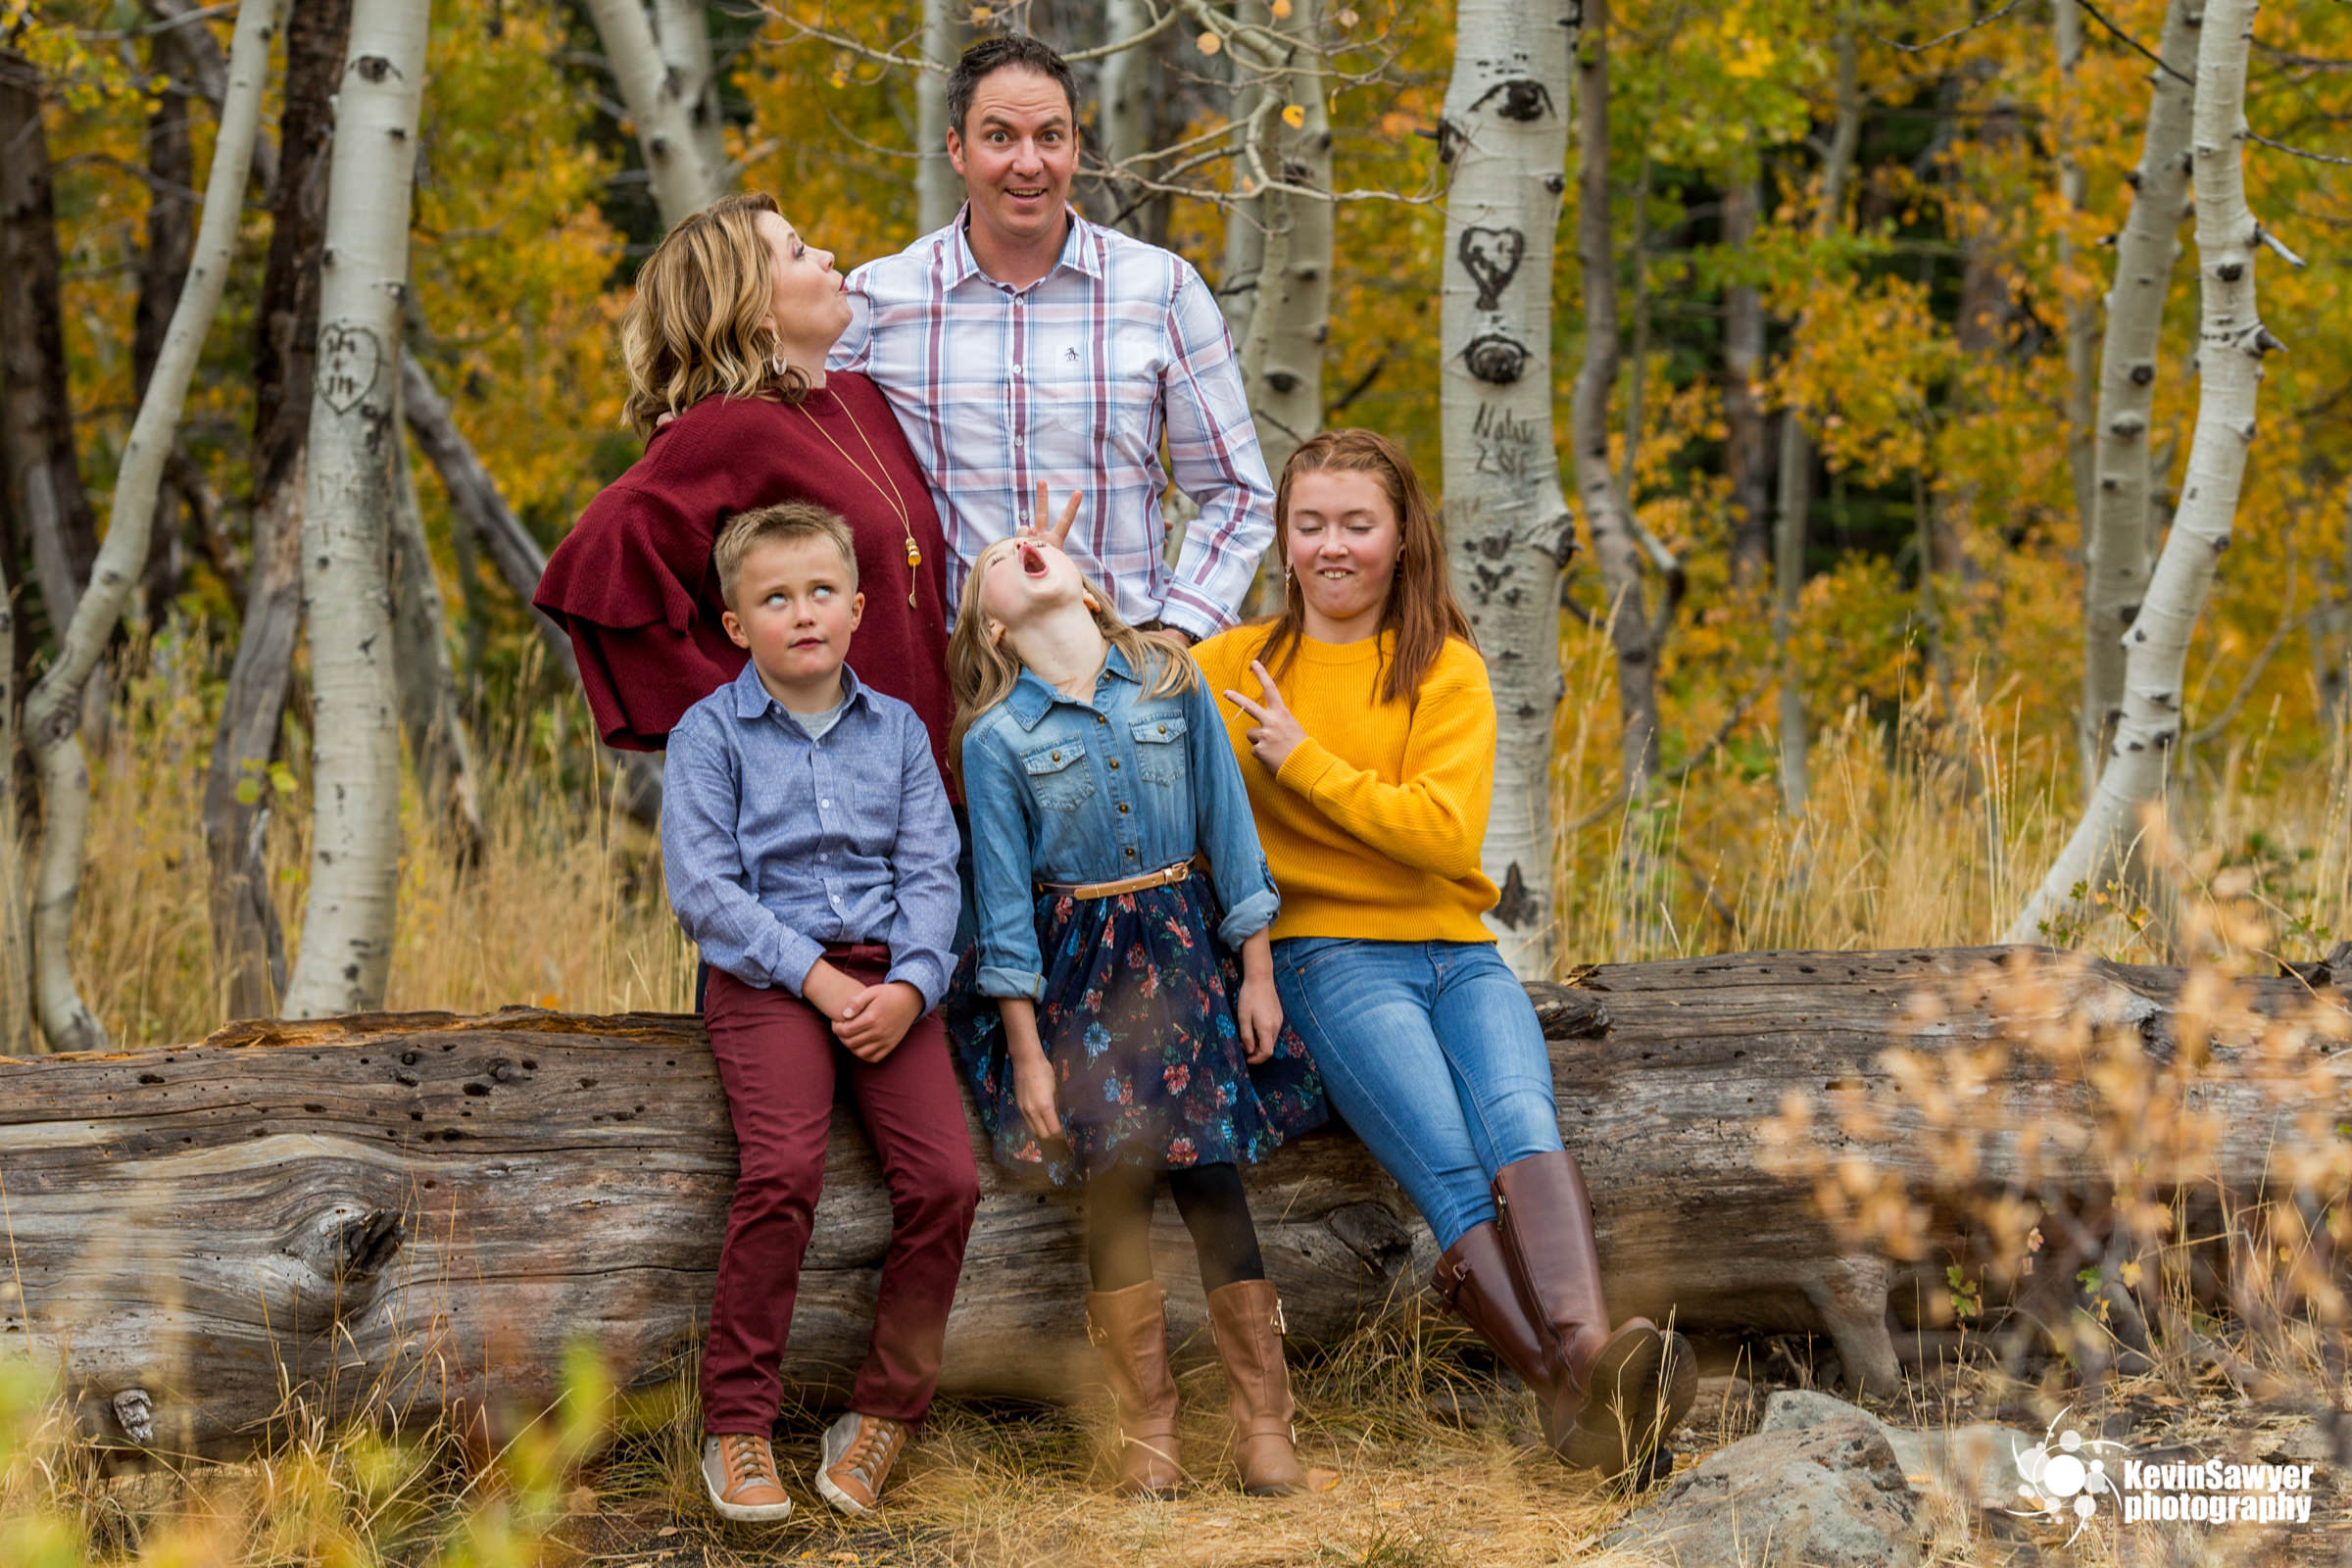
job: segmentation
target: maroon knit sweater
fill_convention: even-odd
[[[641,460],[595,498],[550,560],[533,602],[565,628],[573,642],[586,697],[602,739],[617,749],[658,750],[687,708],[740,673],[748,656],[727,638],[710,549],[728,516],[760,506],[800,500],[823,505],[846,517],[855,538],[864,612],[848,657],[861,681],[913,707],[928,728],[942,771],[953,700],[946,669],[945,543],[926,482],[882,394],[862,375],[835,370],[797,407],[761,398],[706,398],[653,435]],[[895,481],[923,561],[910,571],[897,511],[858,466]]]

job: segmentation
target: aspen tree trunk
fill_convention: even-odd
[[[1242,372],[1267,470],[1277,476],[1297,447],[1320,429],[1323,416],[1322,379],[1329,325],[1329,282],[1334,235],[1334,209],[1330,200],[1269,189],[1256,202],[1264,230],[1249,329],[1241,344]],[[1320,0],[1293,0],[1291,12],[1268,29],[1291,45],[1286,59],[1268,63],[1260,108],[1251,125],[1251,173],[1328,194],[1332,175],[1331,136],[1325,101]],[[1300,111],[1301,124],[1289,125],[1287,110]]]
[[[663,224],[669,227],[708,205],[724,191],[724,168],[710,161],[704,136],[698,128],[689,81],[668,70],[642,0],[588,0],[588,9],[603,45],[607,61],[634,127]],[[707,37],[705,42],[700,81],[710,75]],[[692,0],[662,0],[664,5],[686,5]]]
[[[719,89],[703,0],[653,0],[653,22],[659,42],[665,90],[673,91],[684,105],[698,158],[715,184],[724,187],[727,163]]]
[[[1246,342],[1256,302],[1265,246],[1263,199],[1255,194],[1246,150],[1232,160],[1222,267],[1217,293],[1231,340],[1238,345]],[[1240,127],[1245,146],[1267,93],[1264,83],[1241,55],[1228,49],[1226,56],[1232,74],[1230,114],[1233,124]],[[1235,0],[1232,15],[1239,25],[1267,28],[1272,19],[1266,0]]]
[[[1441,322],[1445,511],[1451,571],[1490,665],[1498,724],[1495,782],[1483,866],[1502,892],[1490,917],[1506,962],[1524,979],[1547,976],[1552,964],[1552,831],[1549,815],[1552,720],[1563,691],[1559,662],[1559,577],[1574,548],[1574,520],[1562,492],[1552,425],[1551,314],[1552,242],[1564,190],[1573,52],[1580,10],[1573,0],[1460,0],[1454,66],[1440,123],[1440,157],[1448,167]]]
[[[394,931],[399,853],[399,757],[387,567],[400,379],[401,306],[407,287],[408,230],[430,0],[355,0],[347,64],[336,101],[336,146],[330,174],[302,533],[303,598],[314,698],[313,844],[301,948],[282,1005],[288,1017],[370,1010],[382,1001]]]
[[[1149,46],[1124,49],[1104,57],[1101,69],[1100,100],[1101,155],[1113,168],[1151,149],[1153,118],[1150,103],[1152,56]],[[1102,192],[1109,205],[1101,220],[1138,238],[1147,236],[1149,203],[1134,180],[1113,176],[1102,182]],[[1148,0],[1107,0],[1104,10],[1104,34],[1106,43],[1132,37],[1150,27],[1152,18]]]
[[[28,548],[52,638],[60,638],[72,618],[97,551],[94,519],[78,469],[66,367],[54,204],[37,66],[12,49],[0,49],[0,466],[22,540]]]
[[[2070,465],[2079,522],[2086,538],[2091,510],[2092,462],[2090,425],[2094,410],[2094,360],[2097,323],[2089,301],[2070,297],[2066,307],[2065,349],[2068,371],[2067,416]],[[2077,0],[2053,0],[2055,45],[2059,97],[2051,130],[2057,145],[2057,182],[2059,196],[2068,216],[2081,213],[2085,207],[2086,175],[2074,150],[2080,137],[2077,77],[2083,48],[2083,23]],[[2072,233],[2061,229],[2057,250],[2061,270],[2072,270],[2075,253]]]
[[[485,837],[476,800],[474,762],[444,630],[444,604],[428,550],[406,443],[395,425],[392,441],[394,466],[391,544],[395,670],[401,723],[420,796],[428,812],[436,813],[453,835],[461,863],[471,865],[478,860]]]
[[[945,79],[958,53],[957,14],[951,0],[922,0],[922,55],[929,68],[915,74],[918,155],[916,181],[919,230],[928,234],[952,222],[962,202],[961,186],[947,156],[945,140],[949,125]]]
[[[1765,325],[1759,288],[1752,283],[1734,283],[1725,289],[1725,364],[1726,466],[1733,511],[1732,564],[1735,582],[1751,583],[1763,577],[1769,554],[1770,520],[1767,422],[1758,391],[1765,352]],[[1761,171],[1752,169],[1729,180],[1724,195],[1724,239],[1727,247],[1743,253],[1753,244],[1761,202]]]
[[[196,218],[195,172],[189,124],[193,73],[184,42],[200,25],[160,29],[151,38],[151,66],[165,82],[156,93],[145,135],[150,190],[145,248],[138,265],[139,287],[133,315],[132,361],[134,396],[144,396],[190,265]],[[141,596],[132,609],[152,626],[161,622],[176,593],[180,571],[179,521],[186,505],[173,475],[179,467],[176,433],[173,460],[168,460],[159,487]]]
[[[2084,669],[2078,729],[2086,781],[2094,784],[2112,742],[2124,700],[2125,636],[2148,588],[2158,478],[2149,433],[2164,307],[2180,248],[2178,229],[2187,211],[2193,88],[2199,35],[2193,0],[2168,0],[2160,47],[2161,58],[2172,68],[2151,70],[2151,99],[2138,165],[2127,180],[2134,188],[2130,213],[2116,241],[2114,279],[2105,301],[2106,323],[2099,361],[2097,409],[2092,423],[2094,479],[2084,534]]]
[[[243,0],[229,56],[229,80],[189,270],[123,450],[107,532],[84,594],[61,636],[55,661],[27,697],[24,715],[25,740],[38,777],[44,809],[32,916],[36,1005],[43,1032],[53,1050],[103,1050],[107,1037],[75,991],[71,970],[71,945],[88,805],[88,773],[77,735],[84,689],[144,564],[161,477],[174,442],[184,400],[230,266],[276,19],[272,0]]]
[[[2180,705],[2189,641],[2231,533],[2247,452],[2256,434],[2256,403],[2264,354],[2278,345],[2258,318],[2253,267],[2267,236],[2246,203],[2242,169],[2244,82],[2254,0],[2208,0],[2200,28],[2192,137],[2201,305],[2198,413],[2182,498],[2146,595],[2125,637],[2126,662],[2123,709],[2100,779],[2072,838],[2002,940],[2032,942],[2112,875],[2139,831],[2141,808],[2160,802],[2183,716]]]
[[[17,670],[14,659],[0,659],[0,1056],[27,1056],[46,1039],[34,1034],[35,1001],[32,985],[32,952],[25,889],[25,847],[18,788]],[[10,595],[0,594],[0,650],[14,644],[16,632]],[[9,516],[5,503],[0,501],[0,518]]]
[[[1644,603],[1641,549],[1609,454],[1609,407],[1621,356],[1609,172],[1608,0],[1585,0],[1576,71],[1579,202],[1577,239],[1584,299],[1584,355],[1572,397],[1571,432],[1576,481],[1603,589],[1608,629],[1615,652],[1621,724],[1621,767],[1626,799],[1638,811],[1658,766],[1659,725],[1655,681],[1656,644]]]
[[[508,508],[495,482],[456,425],[449,407],[413,354],[403,349],[402,409],[409,430],[440,476],[454,511],[480,540],[502,579],[529,611],[554,662],[570,680],[577,681],[576,658],[566,633],[530,604],[546,565],[546,556],[520,519]]]
[[[1813,449],[1798,409],[1792,406],[1783,411],[1773,544],[1775,592],[1771,630],[1779,663],[1779,719],[1781,778],[1785,812],[1792,819],[1802,819],[1809,796],[1809,725],[1792,642],[1805,569],[1807,515],[1811,503]],[[1850,9],[1841,7],[1837,45],[1836,115],[1830,145],[1823,162],[1821,202],[1813,222],[1816,238],[1827,238],[1842,221],[1843,192],[1859,144],[1861,115],[1856,39]],[[1807,324],[1801,313],[1795,328],[1801,332]]]
[[[210,870],[208,894],[218,999],[228,1018],[273,1014],[285,981],[284,939],[263,864],[271,803],[266,768],[276,756],[302,620],[301,527],[309,419],[318,335],[318,287],[333,132],[333,94],[343,74],[351,0],[296,0],[284,25],[286,62],[270,245],[263,276],[253,341],[255,399],[251,554],[238,644],[225,687],[206,776],[201,815]]]

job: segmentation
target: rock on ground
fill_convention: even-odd
[[[1657,1498],[1605,1539],[1604,1545],[1662,1562],[1771,1568],[1915,1568],[1923,1553],[1915,1520],[1919,1504],[1883,1428],[1864,1412],[1848,1407],[1802,1426],[1786,1423],[1722,1448],[1674,1480]]]

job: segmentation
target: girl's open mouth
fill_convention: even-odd
[[[1018,556],[1022,569],[1027,576],[1041,578],[1047,575],[1047,564],[1041,552],[1032,544],[1024,543],[1018,547]]]

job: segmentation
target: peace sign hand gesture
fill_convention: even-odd
[[[1306,737],[1301,725],[1285,704],[1275,682],[1260,661],[1252,661],[1250,667],[1261,684],[1261,701],[1253,702],[1229,688],[1221,695],[1253,722],[1245,732],[1254,757],[1270,769],[1278,772],[1289,757]]]
[[[1031,521],[1016,528],[1014,537],[1030,537],[1065,550],[1067,538],[1077,516],[1084,495],[1083,490],[1074,490],[1057,518],[1051,518],[1049,512],[1049,490],[1046,481],[1040,480],[1036,486],[1035,514]]]

